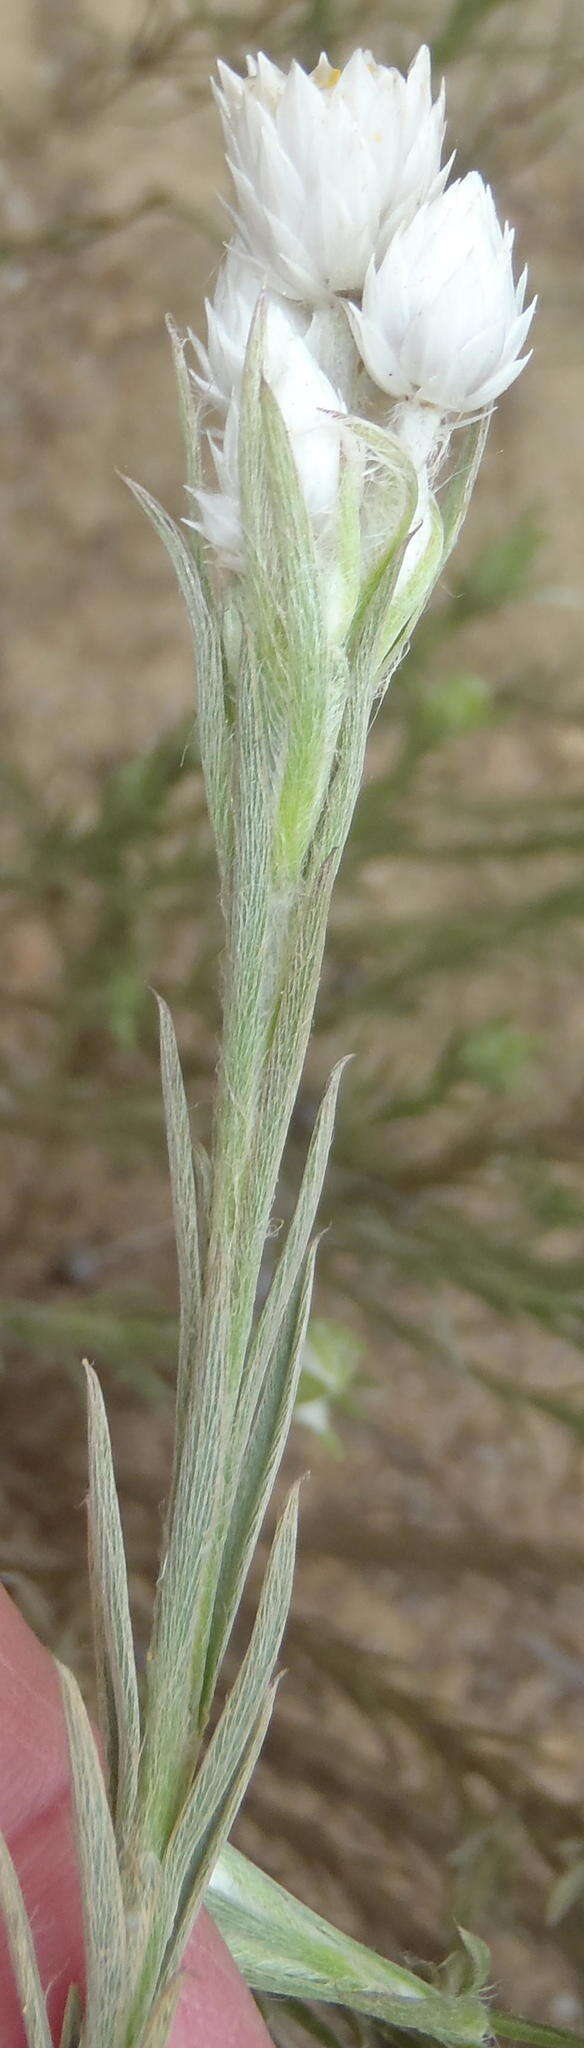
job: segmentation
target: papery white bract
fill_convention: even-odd
[[[405,79],[398,70],[376,64],[370,53],[357,50],[343,71],[334,70],[324,55],[312,76],[294,62],[287,76],[264,57],[248,58],[248,76],[244,80],[220,63],[217,96],[223,124],[227,158],[235,184],[238,232],[253,256],[277,289],[314,305],[333,292],[360,289],[373,252],[382,257],[392,233],[428,196],[440,190],[448,171],[439,169],[444,128],[444,94],[432,103],[429,52],[421,48]]]
[[[266,278],[259,263],[253,263],[247,251],[234,241],[229,247],[217,276],[213,300],[205,302],[208,340],[206,349],[196,336],[191,335],[200,368],[195,380],[203,398],[225,416],[232,394],[240,391],[247,345],[252,320],[260,298],[266,287]],[[291,330],[303,337],[309,324],[310,315],[287,300],[285,304]]]
[[[229,245],[217,276],[213,299],[205,302],[207,322],[207,347],[189,329],[189,334],[199,365],[198,371],[192,373],[205,407],[212,406],[224,422],[231,396],[240,392],[249,332],[261,296],[286,316],[289,332],[304,340],[313,358],[349,408],[353,405],[357,377],[362,365],[339,302],[315,310],[267,289],[265,274],[238,241]]]
[[[411,222],[396,233],[379,268],[372,261],[365,277],[362,306],[347,308],[356,345],[376,386],[396,399],[416,399],[446,415],[461,417],[490,406],[520,372],[528,358],[520,353],[532,320],[535,302],[524,310],[527,272],[515,284],[513,274],[513,231],[499,224],[492,194],[477,172],[472,172],[420,208]]]
[[[204,300],[207,323],[207,347],[192,333],[191,338],[199,364],[196,382],[204,400],[225,415],[232,392],[240,387],[246,348],[251,322],[265,283],[260,266],[252,265],[247,252],[234,242],[228,250],[217,276],[213,298]]]
[[[347,434],[347,409],[343,399],[317,363],[298,330],[294,309],[269,298],[266,304],[264,374],[280,408],[288,432],[306,503],[316,529],[321,530],[337,509],[342,437]],[[203,531],[227,567],[242,568],[244,560],[244,543],[241,525],[238,459],[239,425],[239,391],[235,385],[228,407],[224,434],[218,439],[209,438],[218,484],[218,491],[198,490],[197,497]]]

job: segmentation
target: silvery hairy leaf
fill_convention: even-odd
[[[135,1806],[140,1748],[140,1714],[123,1538],[106,1412],[97,1375],[86,1361],[89,1469],[88,1520],[89,1571],[100,1733],[102,1737],[110,1804],[118,1841],[127,1840]]]
[[[247,1439],[232,1467],[230,1493],[234,1504],[225,1531],[210,1634],[203,1692],[203,1713],[208,1710],[218,1668],[233,1624],[256,1545],[288,1439],[302,1367],[311,1303],[317,1247],[315,1243],[308,1251],[279,1330],[255,1412],[250,1419]]]
[[[327,636],[312,527],[281,410],[262,374],[264,322],[261,302],[250,333],[243,380],[239,448],[243,524],[246,537],[252,622],[265,682],[266,714],[271,706],[274,755],[283,761],[280,812],[281,858],[294,872],[301,863],[324,793],[347,686],[347,671],[341,653],[332,649]]]
[[[193,1162],[196,1182],[199,1223],[200,1259],[203,1264],[208,1232],[208,1225],[212,1188],[212,1167],[209,1155],[205,1147],[198,1139],[193,1142]]]
[[[275,1191],[283,1146],[298,1091],[318,989],[336,861],[333,854],[323,863],[312,860],[307,880],[300,886],[289,921],[278,995],[273,1014],[270,1039],[258,1102],[257,1134],[252,1168],[254,1189],[261,1190],[266,1231]]]
[[[201,481],[200,444],[200,403],[195,394],[193,382],[185,361],[185,339],[180,336],[171,318],[167,316],[166,323],[171,343],[179,400],[179,414],[186,459],[186,481],[189,494],[194,494]],[[190,545],[196,560],[205,595],[209,599],[210,593],[205,566],[205,553],[200,535],[195,527],[189,526]]]
[[[206,595],[197,566],[186,545],[179,527],[149,493],[130,478],[124,478],[130,489],[162,540],[173,564],[179,585],[186,603],[195,646],[197,681],[197,719],[201,759],[211,820],[214,833],[221,876],[225,885],[229,866],[231,823],[230,795],[231,785],[231,738],[225,710],[222,654],[219,630],[210,599]]]
[[[290,1607],[296,1546],[298,1511],[298,1485],[292,1489],[273,1539],[249,1646],[198,1771],[192,1792],[174,1832],[166,1860],[165,1870],[182,1889],[187,1859],[191,1858],[193,1845],[205,1835],[215,1819],[241,1758],[247,1749],[257,1715],[273,1673]]]
[[[86,1990],[83,2034],[90,2048],[113,2048],[126,1991],[126,1938],[124,1910],[114,1831],[95,1742],[79,1689],[71,1673],[59,1665],[70,1757],[74,1823],[81,1884],[86,1972]]]
[[[247,632],[242,640],[233,753],[233,835],[221,1082],[222,1107],[218,1115],[213,1201],[223,1223],[213,1245],[213,1274],[201,1313],[197,1349],[180,1381],[176,1460],[171,1499],[171,1532],[163,1571],[158,1584],[150,1671],[144,1769],[164,1819],[163,1833],[175,1817],[170,1792],[171,1775],[195,1725],[222,1543],[222,1510],[229,1424],[228,1405],[236,1393],[230,1382],[231,1241],[237,1214],[239,1160],[253,1148],[258,1108],[257,1079],[261,1063],[262,1035],[269,1022],[272,798],[262,732],[254,654]],[[187,1286],[189,1316],[195,1308],[197,1246],[192,1225],[187,1247],[184,1220],[179,1233],[190,1270]],[[172,1079],[167,1073],[166,1094],[172,1096],[171,1115],[177,1125],[178,1060],[166,1031],[164,1060],[172,1059]],[[192,1172],[183,1098],[180,1129],[181,1181]],[[169,1804],[162,1788],[167,1779]]]
[[[385,614],[380,620],[372,652],[373,681],[382,674],[384,682],[388,663],[390,676],[396,663],[392,658],[404,635],[410,635],[426,604],[442,567],[444,558],[444,538],[441,514],[435,498],[430,497],[427,513],[428,531],[422,555],[408,575],[407,570],[407,555],[404,560],[402,573]]]
[[[241,1757],[224,1799],[203,1841],[199,1841],[196,1854],[186,1876],[178,1907],[176,1921],[169,1934],[162,1958],[159,1981],[163,1991],[179,1969],[211,1876],[237,1815],[261,1750],[270,1721],[277,1689],[275,1680],[265,1693],[254,1722],[249,1741]]]
[[[377,461],[379,471],[369,485],[370,523],[374,520],[377,540],[373,561],[360,592],[350,634],[350,657],[359,662],[359,671],[365,675],[370,668],[375,673],[377,645],[394,591],[405,547],[415,521],[418,493],[418,484],[414,464],[395,436],[372,424],[356,419],[352,423],[355,434]]]
[[[319,552],[321,563],[321,577],[330,575],[334,580],[337,590],[337,638],[347,641],[358,604],[362,575],[363,534],[362,527],[363,501],[363,476],[355,462],[354,451],[341,445],[339,459],[339,475],[336,516],[329,533],[319,535]]]
[[[332,891],[361,782],[371,710],[371,691],[355,686],[349,696],[339,732],[337,752],[326,801],[317,829],[306,874],[298,887],[289,914],[279,969],[279,986],[271,1022],[270,1038],[258,1101],[255,1142],[249,1173],[249,1192],[244,1184],[242,1202],[247,1200],[267,1230],[277,1182],[282,1150],[300,1083],[319,984]]]
[[[455,443],[456,455],[449,481],[441,494],[441,508],[444,538],[443,565],[446,562],[455,545],[467,512],[473,489],[484,452],[492,415],[490,411],[470,423]]]
[[[81,1995],[77,1986],[72,1985],[68,1991],[59,2043],[59,2048],[79,2048],[83,2018],[83,2009]]]
[[[297,1201],[265,1303],[250,1345],[239,1397],[235,1426],[235,1432],[244,1450],[247,1445],[253,1412],[262,1390],[266,1372],[310,1239],[322,1191],[332,1140],[340,1082],[350,1055],[338,1062],[331,1075],[315,1120]]]
[[[4,1837],[0,1834],[0,1905],[6,1931],[14,1975],[21,2003],[21,2009],[28,2048],[52,2048],[52,2039],[47,2016],[45,1999],[40,1980],[29,1919],[14,1865]]]
[[[327,659],[314,541],[309,517],[282,417],[264,378],[265,308],[261,300],[250,330],[243,375],[239,435],[239,462],[243,528],[245,533],[253,621],[266,670],[286,716],[288,694],[304,666],[315,681]],[[289,672],[290,656],[294,665],[294,677]]]
[[[167,2048],[172,2026],[176,2013],[183,1986],[180,1975],[170,1979],[165,1989],[156,2000],[140,2038],[140,2048]]]
[[[151,1841],[162,1852],[176,1816],[177,1787],[197,1710],[197,1666],[202,1674],[222,1545],[222,1508],[227,1441],[228,1303],[219,1284],[204,1352],[194,1381],[173,1490],[172,1526],[157,1587],[150,1655],[141,1778],[142,1793]]]
[[[358,670],[347,703],[339,735],[336,757],[326,802],[316,835],[311,857],[311,874],[327,870],[331,891],[341,860],[362,780],[366,746],[372,713],[371,688],[363,686],[367,679]]]
[[[261,1051],[261,1033],[268,1026],[271,982],[271,861],[274,805],[260,704],[260,683],[251,635],[244,635],[239,671],[234,742],[233,811],[233,862],[229,917],[222,1059],[224,1081],[235,1122],[231,1143],[239,1153],[253,1134],[257,1104],[257,1080]],[[222,1159],[222,1172],[230,1174],[230,1160]]]
[[[489,2015],[475,1991],[449,1997],[329,1925],[229,1846],[216,1865],[205,1902],[248,1984],[256,1990],[338,2004],[399,2027],[404,2033],[422,2034],[448,2048],[477,2048],[490,2038]]]
[[[188,1109],[173,1022],[167,1005],[157,996],[160,1030],[161,1072],[179,1280],[180,1327],[177,1378],[175,1439],[177,1448],[181,1446],[187,1402],[189,1382],[194,1364],[195,1348],[201,1313],[201,1270],[197,1189]]]
[[[251,1322],[258,1269],[273,1202],[284,1143],[300,1079],[318,985],[334,865],[333,857],[313,870],[308,883],[302,885],[285,920],[277,982],[278,994],[271,1011],[269,1034],[260,1066],[247,1157],[236,1162],[239,1175],[236,1188],[236,1211],[245,1248],[237,1276],[241,1299],[238,1306],[240,1347],[229,1379],[232,1396],[237,1397]],[[215,1174],[215,1198],[219,1203],[219,1186],[227,1223],[233,1212],[234,1175],[225,1171],[230,1163],[229,1142]],[[233,1101],[233,1082],[225,1103],[229,1140],[241,1126],[240,1098],[235,1095],[236,1113],[228,1107]],[[229,1265],[230,1239],[228,1227],[225,1246],[225,1288],[233,1285],[233,1275]],[[218,1269],[214,1279],[215,1307],[218,1314],[222,1297]],[[220,1355],[213,1335],[212,1357]],[[257,1046],[258,1028],[256,1019],[253,1035]]]
[[[169,1841],[163,1862],[160,1899],[149,1946],[148,1970],[155,1983],[163,1983],[169,1970],[177,1967],[208,1878],[211,1857],[216,1859],[245,1791],[271,1709],[273,1696],[272,1677],[289,1609],[292,1588],[297,1526],[297,1488],[293,1490],[273,1540],[248,1650]]]
[[[282,528],[282,552],[288,563],[291,589],[284,593],[286,632],[292,608],[292,588],[296,590],[296,607],[302,616],[303,632],[298,645],[290,643],[286,663],[286,754],[280,799],[279,830],[284,870],[299,871],[312,836],[328,783],[338,731],[349,686],[349,669],[342,647],[329,645],[323,622],[323,599],[319,592],[320,632],[313,645],[306,644],[305,605],[300,548],[297,563],[289,545],[295,505],[305,517],[304,501],[286,428],[275,397],[267,384],[260,395],[267,464],[273,500]]]

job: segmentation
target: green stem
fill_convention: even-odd
[[[254,1186],[253,1157],[271,1017],[277,1001],[279,969],[291,901],[270,891],[265,907],[263,962],[258,960],[245,932],[246,904],[234,900],[231,922],[239,921],[239,943],[233,948],[226,1004],[215,1133],[213,1187],[200,1328],[181,1442],[177,1445],[164,1560],[157,1590],[151,1652],[141,1787],[142,1822],[148,1846],[160,1854],[182,1803],[196,1761],[198,1716],[224,1534],[229,1518],[230,1434],[250,1331],[271,1201],[262,1182]],[[213,1387],[217,1412],[214,1469],[206,1472],[203,1516],[196,1454],[206,1390]],[[202,1521],[206,1526],[206,1554],[201,1564]],[[242,1016],[247,1020],[243,1048],[240,1028]],[[196,1645],[196,1664],[193,1670],[193,1641]]]
[[[162,1854],[191,1778],[201,1734],[201,1703],[207,1699],[206,1662],[224,1538],[228,1527],[238,1470],[232,1452],[233,1414],[244,1370],[262,1256],[288,1130],[304,1063],[318,990],[331,894],[359,787],[369,714],[369,698],[366,689],[348,705],[328,799],[304,880],[282,900],[266,863],[259,901],[249,845],[242,844],[234,867],[223,1041],[215,1135],[212,1201],[200,1329],[170,1507],[165,1554],[157,1590],[151,1649],[140,1793],[140,1845]],[[212,1434],[213,1448],[202,1470],[197,1448]],[[245,805],[258,811],[258,790],[247,788]]]

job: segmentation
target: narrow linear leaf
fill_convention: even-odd
[[[493,412],[487,412],[469,425],[458,440],[458,459],[449,483],[441,496],[441,511],[444,537],[443,554],[443,567],[454,548],[466,514],[484,452]]]
[[[232,1478],[234,1502],[229,1526],[225,1536],[202,1697],[202,1715],[204,1719],[214,1688],[215,1677],[228,1639],[289,1434],[301,1371],[311,1303],[317,1247],[316,1242],[306,1255],[304,1265],[282,1324],[240,1466],[236,1465]]]
[[[322,1191],[332,1139],[340,1081],[350,1055],[338,1062],[332,1073],[315,1121],[298,1198],[283,1250],[251,1345],[242,1383],[235,1425],[240,1442],[246,1446],[254,1408],[261,1392],[265,1375],[308,1245]]]
[[[253,1164],[253,1187],[248,1196],[262,1222],[262,1242],[267,1228],[278,1176],[281,1154],[300,1082],[320,980],[331,895],[361,783],[364,757],[371,712],[371,695],[367,688],[353,690],[341,724],[336,761],[326,804],[315,837],[305,882],[300,890],[291,916],[279,998],[275,1007],[271,1038],[258,1114],[257,1135]]]
[[[358,684],[349,697],[339,735],[336,761],[328,793],[327,803],[316,836],[311,862],[311,873],[330,864],[333,881],[338,870],[361,785],[366,747],[371,717],[371,693],[369,687],[369,668],[358,675]]]
[[[193,1146],[193,1163],[197,1195],[197,1209],[199,1225],[199,1255],[201,1272],[203,1269],[207,1248],[212,1189],[212,1165],[208,1154],[201,1141],[195,1140]]]
[[[279,569],[285,580],[276,593],[272,588],[272,603],[277,595],[288,634],[290,611],[300,638],[298,653],[302,647],[304,655],[322,656],[326,668],[329,659],[323,623],[314,535],[291,444],[280,407],[269,385],[262,375],[259,390],[259,413],[261,421],[261,463]],[[252,430],[257,438],[257,416]]]
[[[213,1243],[213,1284],[208,1287],[199,1331],[197,1375],[188,1372],[188,1410],[182,1423],[180,1453],[173,1479],[171,1531],[166,1560],[157,1589],[144,1764],[151,1802],[159,1809],[161,1848],[177,1815],[170,1789],[198,1709],[197,1678],[202,1676],[220,1561],[225,1462],[227,1453],[227,1397],[235,1398],[229,1376],[239,1360],[231,1340],[230,1315],[233,1287],[233,1251],[242,1199],[241,1162],[253,1154],[263,1047],[269,1016],[270,953],[269,946],[271,819],[271,794],[262,736],[253,648],[248,635],[244,642],[238,690],[234,777],[234,845],[229,917],[228,974],[224,1008],[223,1060],[214,1175],[214,1195],[223,1226]]]
[[[357,471],[352,450],[341,443],[339,453],[339,468],[336,519],[328,535],[320,535],[319,542],[322,563],[321,581],[330,573],[335,574],[338,599],[336,637],[345,641],[350,632],[358,605],[362,583],[363,527],[362,480]]]
[[[325,792],[349,681],[345,654],[329,640],[313,531],[287,429],[278,403],[264,375],[265,309],[261,300],[250,333],[243,379],[239,447],[243,529],[246,536],[251,613],[271,719],[273,756],[283,769],[276,852],[284,874],[298,874]]]
[[[169,1845],[170,1864],[152,1929],[132,2016],[132,2039],[138,2038],[142,2047],[142,2028],[156,1996],[162,2001],[177,1981],[177,1974],[211,1875],[238,1812],[263,1743],[273,1708],[277,1685],[275,1680],[263,1696],[246,1744],[220,1803],[202,1833],[197,1830],[189,1843],[188,1828],[184,1827],[184,1847],[187,1853],[172,1871],[173,1843]],[[182,1815],[177,1828],[183,1829]]]
[[[282,1150],[299,1086],[318,991],[331,896],[360,785],[371,710],[371,694],[366,687],[353,692],[347,705],[339,736],[338,754],[327,801],[315,838],[305,883],[300,888],[290,920],[279,998],[275,1006],[270,1041],[258,1111],[256,1141],[248,1191],[243,1196],[258,1221],[259,1257],[274,1198]]]
[[[179,1279],[180,1325],[177,1378],[175,1442],[176,1452],[180,1452],[201,1309],[201,1274],[197,1193],[189,1115],[175,1032],[170,1012],[164,1000],[157,995],[160,1027],[161,1072]]]
[[[59,2043],[59,2048],[79,2048],[83,2015],[83,2008],[81,1995],[77,1986],[71,1984],[67,1997]]]
[[[162,1853],[176,1818],[176,1792],[191,1737],[196,1705],[194,1654],[205,1655],[221,1551],[221,1513],[226,1455],[228,1334],[226,1291],[218,1284],[214,1298],[214,1314],[205,1336],[201,1367],[176,1477],[171,1535],[158,1579],[149,1667],[141,1782],[151,1844]]]
[[[405,2033],[424,2034],[448,2048],[474,2048],[491,2038],[490,2018],[479,1997],[469,1992],[458,1998],[448,1996],[341,1933],[303,1905],[229,1846],[216,1865],[205,1902],[250,1987],[262,1991],[338,2004],[399,2026]]]
[[[261,716],[257,669],[251,638],[245,638],[239,675],[234,758],[234,845],[224,1017],[223,1079],[229,1101],[228,1126],[233,1122],[233,1106],[237,1107],[237,1134],[232,1140],[239,1158],[245,1149],[255,1118],[262,1045],[268,1018],[271,856],[273,819],[273,802]],[[226,1162],[232,1180],[231,1166]]]
[[[250,331],[242,384],[239,455],[243,526],[248,554],[248,566],[260,647],[272,683],[282,697],[282,705],[287,717],[290,682],[288,662],[292,651],[295,682],[299,681],[304,663],[315,681],[320,656],[329,661],[324,639],[314,538],[283,418],[263,375],[266,324],[264,303],[260,300]]]
[[[429,507],[429,533],[422,557],[396,590],[386,612],[380,617],[376,636],[371,649],[371,659],[374,681],[389,659],[391,675],[396,665],[393,656],[396,646],[402,644],[403,635],[412,633],[415,623],[424,609],[444,562],[444,534],[441,513],[436,501],[431,497]]]
[[[196,1857],[194,1876],[190,1873],[184,1888],[187,1895],[181,1903],[180,1912],[164,1961],[163,1988],[180,1965],[198,1913],[202,1904],[211,1876],[237,1815],[263,1744],[273,1709],[278,1684],[275,1680],[267,1694],[257,1716],[251,1738],[221,1809]]]
[[[231,1781],[225,1798],[206,1834],[195,1840],[185,1868],[184,1879],[178,1895],[175,1887],[163,1887],[151,1932],[132,2013],[131,2038],[138,2040],[143,2048],[143,2028],[155,2000],[154,2012],[164,2011],[164,1998],[177,1983],[177,1974],[211,1875],[241,1804],[269,1723],[277,1687],[275,1682],[262,1702],[247,1748]],[[158,2034],[154,2033],[154,2045],[158,2048]]]
[[[0,1904],[5,1926],[15,1979],[19,1994],[23,2021],[28,2048],[52,2048],[52,2040],[27,1911],[14,1865],[4,1837],[0,1834]]]
[[[130,1846],[124,1872],[124,1880],[131,1879],[131,1895],[130,1910],[126,1909],[126,1983],[131,1989],[132,2005],[127,2001],[124,2013],[124,2048],[127,2048],[126,2034],[129,2042],[134,2042],[134,2001],[136,1986],[142,1975],[144,1956],[151,1938],[162,1896],[162,1869],[160,1860],[154,1852],[142,1849],[139,1838],[139,1818],[135,1834]],[[115,2048],[122,2048],[121,2042]]]
[[[185,359],[186,338],[180,335],[171,317],[167,316],[166,323],[171,343],[179,400],[179,414],[187,467],[186,483],[188,492],[193,494],[202,482],[202,469],[200,457],[200,433],[199,426],[201,409]],[[207,602],[211,597],[205,567],[205,554],[202,539],[196,528],[192,526],[189,530],[190,546],[195,557]]]
[[[280,994],[275,1008],[258,1109],[256,1145],[249,1171],[251,1185],[247,1199],[261,1218],[263,1241],[273,1202],[283,1146],[299,1086],[318,989],[335,868],[335,858],[332,854],[327,861],[314,867],[297,901],[291,920],[287,959],[283,973]]]
[[[280,683],[285,709],[286,744],[279,813],[277,854],[285,873],[299,874],[321,809],[330,775],[339,728],[350,685],[350,672],[343,650],[330,641],[326,632],[324,604],[314,554],[314,539],[288,435],[277,400],[266,384],[260,396],[268,482],[275,530],[279,539],[278,577],[274,587],[283,619],[281,663],[284,672]],[[273,688],[273,651],[265,657],[271,684]]]
[[[85,1361],[88,1409],[89,1487],[88,1504],[88,1538],[90,1586],[98,1696],[99,1722],[104,1747],[110,1801],[114,1823],[120,1842],[126,1840],[135,1806],[140,1748],[140,1713],[123,1538],[106,1411],[97,1375]]]
[[[216,844],[222,882],[227,883],[231,830],[231,739],[225,709],[221,645],[217,624],[206,597],[196,565],[175,522],[143,487],[126,476],[125,481],[162,540],[171,560],[187,607],[195,648],[197,672],[197,705],[200,751],[209,808]]]
[[[167,2048],[180,1997],[184,1988],[184,1979],[179,1976],[172,1978],[155,2004],[140,2040],[140,2048]]]
[[[292,1490],[274,1536],[249,1646],[169,1844],[164,1863],[165,1894],[177,1908],[190,1870],[195,1865],[198,1848],[219,1818],[230,1787],[249,1748],[256,1722],[263,1710],[290,1607],[296,1547],[299,1486]]]
[[[415,468],[396,438],[367,422],[357,419],[352,422],[354,433],[377,456],[382,474],[387,478],[386,490],[380,496],[386,530],[392,534],[389,545],[380,553],[362,588],[351,629],[350,644],[353,658],[358,654],[363,669],[370,666],[382,622],[386,616],[398,576],[405,547],[415,521],[418,493],[418,484]]]
[[[126,1942],[124,1908],[114,1834],[101,1768],[89,1720],[76,1681],[66,1668],[58,1665],[67,1729],[72,1779],[74,1820],[81,1881],[86,1969],[85,2031],[92,2048],[112,2048],[123,2002],[125,1987]]]

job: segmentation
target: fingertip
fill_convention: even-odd
[[[189,1943],[185,1958],[185,1984],[171,2036],[170,2048],[271,2048],[269,2036],[253,1999],[210,1916],[202,1910]]]
[[[53,1661],[23,1620],[4,1588],[0,1585],[0,1827],[13,1857],[33,1931],[42,1984],[48,1988],[48,2014],[54,2027],[59,2027],[70,1981],[83,1981],[83,1941],[79,1889],[70,1817],[68,1749],[56,1671]],[[3,1927],[0,1923],[0,2039],[7,2048],[24,2048],[26,2036]]]
[[[0,1583],[0,1827],[9,1842],[42,1807],[51,1807],[67,1790],[69,1774],[67,1742],[56,1671],[53,1660],[24,1621],[4,1588]]]
[[[43,1985],[50,1986],[48,2005],[52,2025],[58,2029],[70,1983],[83,1981],[83,1949],[81,1903],[71,1824],[68,1747],[57,1672],[50,1654],[39,1643],[0,1584],[0,1827],[14,1856],[33,1930]],[[186,1951],[184,1987],[172,2033],[171,2048],[270,2048],[269,2037],[252,1998],[210,1917],[202,1910]],[[24,2048],[25,2034],[3,1930],[0,1924],[0,2041],[3,2048]]]

